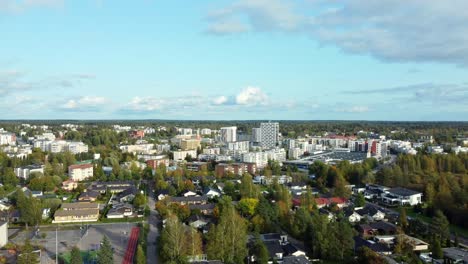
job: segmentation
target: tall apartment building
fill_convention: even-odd
[[[279,140],[278,136],[279,132],[279,123],[275,122],[270,122],[266,123],[262,123],[260,124],[261,134],[261,139],[260,144],[262,148],[272,148],[276,147]]]
[[[187,156],[191,156],[193,158],[197,158],[197,151],[195,150],[181,150],[179,151],[174,151],[173,154],[173,160],[176,161],[180,161],[184,160]]]
[[[285,147],[288,149],[296,148],[295,147],[295,140],[293,139],[286,139],[284,142]]]
[[[1,131],[3,132],[0,132],[0,145],[15,145],[16,143],[16,135],[13,133],[5,132]]]
[[[261,128],[252,128],[252,137],[251,141],[255,143],[259,143],[261,140]]]
[[[250,144],[249,141],[240,141],[236,142],[228,142],[227,145],[227,149],[230,151],[249,151]]]
[[[257,168],[256,164],[254,163],[230,163],[232,164],[226,163],[220,163],[215,166],[215,172],[216,176],[221,177],[225,176],[227,173],[231,173],[237,175],[242,175],[245,173],[250,173],[251,175],[255,175]]]
[[[237,141],[236,140],[237,131],[237,127],[233,126],[234,127],[222,127],[220,130],[220,141],[224,143],[233,142]]]
[[[74,165],[70,165],[68,168],[68,173],[70,178],[75,181],[82,181],[93,177],[93,164],[76,164]]]

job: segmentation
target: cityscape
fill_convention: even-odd
[[[468,0],[399,0],[259,0],[179,1],[142,0],[128,1],[88,0],[0,0],[0,264],[399,264],[468,264],[468,11]]]

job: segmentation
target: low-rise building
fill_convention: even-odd
[[[385,191],[382,195],[382,201],[387,204],[394,205],[409,205],[413,206],[422,203],[422,193],[408,189],[400,187],[395,187],[397,188],[392,188]]]
[[[99,217],[99,205],[95,203],[85,202],[80,202],[76,203],[63,203],[60,208],[55,212],[54,217],[53,223],[62,223],[83,222],[93,222],[98,221]]]
[[[67,180],[62,182],[62,189],[68,191],[72,191],[78,187],[78,182],[74,181],[73,179],[69,179]]]
[[[0,247],[4,248],[3,247],[8,243],[8,223],[6,222],[0,222]]]
[[[43,174],[44,172],[44,165],[35,164],[33,165],[29,165],[13,169],[17,177],[27,180],[32,173],[39,173]]]

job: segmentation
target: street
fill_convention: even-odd
[[[157,212],[155,209],[155,202],[156,204],[155,197],[153,188],[154,184],[150,183],[149,185],[150,191],[148,194],[148,205],[150,208],[150,215],[148,218],[149,230],[147,238],[147,264],[160,263],[159,258],[157,250],[157,239],[159,235],[158,225],[158,221],[159,217]]]

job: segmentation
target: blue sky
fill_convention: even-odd
[[[0,119],[243,119],[372,120],[468,120],[468,1],[454,0],[449,5],[443,0],[354,0],[342,1],[304,0],[162,1],[140,0],[130,1],[110,0],[2,0],[0,6]]]

